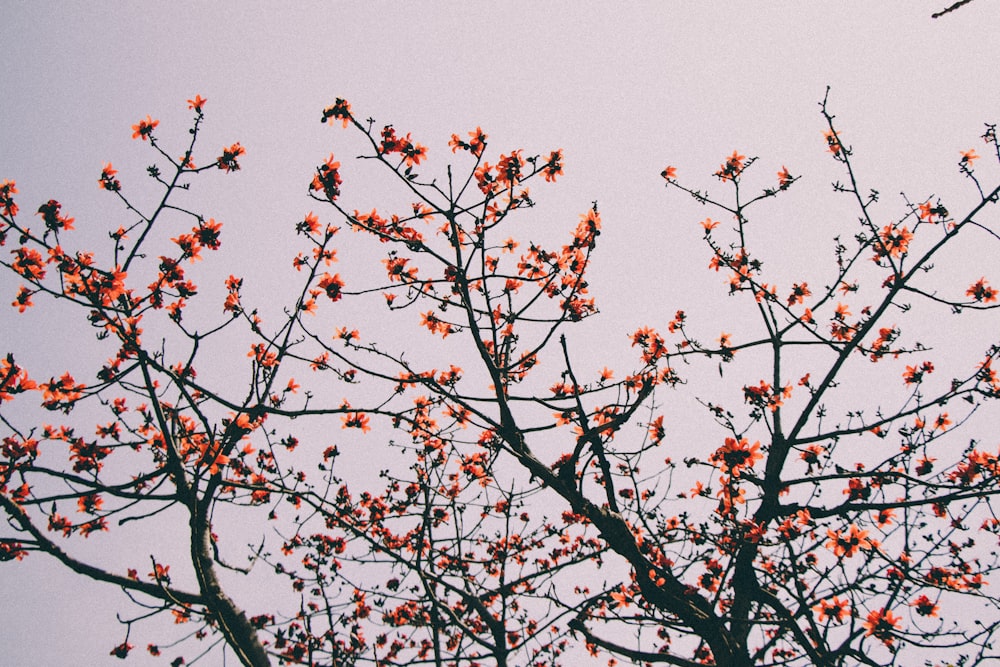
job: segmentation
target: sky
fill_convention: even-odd
[[[272,3],[4,3],[0,113],[0,178],[17,180],[23,210],[55,197],[76,220],[81,236],[98,238],[123,215],[95,185],[103,163],[113,161],[127,187],[141,197],[147,147],[131,139],[130,127],[148,114],[161,120],[157,135],[181,145],[191,116],[184,101],[198,94],[208,99],[203,140],[210,147],[240,142],[247,150],[240,174],[209,179],[197,196],[226,227],[224,261],[248,274],[247,293],[265,300],[291,271],[270,261],[276,248],[293,248],[292,223],[314,207],[305,190],[313,169],[332,151],[345,162],[345,198],[362,211],[378,205],[383,193],[351,157],[352,145],[343,133],[319,122],[322,110],[340,96],[350,101],[355,114],[395,126],[430,147],[430,163],[440,169],[451,157],[448,137],[482,126],[497,151],[523,147],[528,155],[563,148],[566,175],[554,186],[532,191],[540,205],[530,219],[540,234],[568,233],[595,200],[605,223],[591,280],[602,314],[576,334],[581,357],[599,367],[609,345],[629,355],[626,334],[643,324],[665,327],[678,307],[709,318],[731,307],[705,268],[710,255],[699,239],[704,209],[664,186],[659,172],[670,163],[691,186],[720,189],[711,175],[733,150],[759,158],[758,171],[767,180],[784,165],[803,178],[761,228],[763,252],[786,282],[830,256],[828,230],[854,216],[829,195],[838,168],[826,153],[818,104],[826,93],[864,182],[885,194],[885,221],[901,212],[901,190],[915,199],[947,194],[959,205],[972,194],[956,168],[960,153],[978,144],[984,123],[1000,118],[1000,87],[995,85],[1000,49],[994,33],[1000,9],[996,0],[978,0],[945,18],[930,19],[945,0],[738,3],[644,2],[330,2]],[[113,644],[120,593],[73,577],[40,555],[0,567],[6,599],[0,611],[0,640],[10,664],[100,664]],[[56,330],[47,313],[0,309],[2,345],[35,356],[44,376],[88,356],[87,342],[38,346],[38,333]],[[17,285],[2,274],[0,296],[12,300]]]

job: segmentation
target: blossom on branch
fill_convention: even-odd
[[[151,118],[148,114],[145,119],[140,121],[138,124],[132,126],[133,133],[131,138],[136,139],[138,138],[144,141],[152,136],[152,131],[158,126],[159,121]]]

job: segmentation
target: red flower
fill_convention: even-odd
[[[779,181],[779,189],[784,190],[788,188],[794,179],[794,177],[790,174],[785,166],[782,166],[782,168],[777,174]]]
[[[811,292],[808,288],[807,282],[800,284],[794,284],[791,293],[787,299],[787,304],[790,306],[803,303],[805,297],[811,296]]]
[[[45,225],[47,229],[55,231],[60,229],[71,230],[73,229],[74,218],[60,215],[61,203],[53,199],[42,205],[38,210],[37,214],[42,216]]]
[[[17,294],[15,300],[10,304],[14,307],[18,308],[18,311],[22,313],[28,308],[33,306],[34,304],[31,299],[34,293],[25,286],[21,286]]]
[[[147,575],[151,578],[158,582],[169,584],[170,580],[169,572],[170,566],[166,564],[166,566],[156,563],[153,570]]]
[[[296,224],[296,230],[298,233],[313,234],[317,234],[320,230],[319,219],[313,212],[309,212],[300,223]]]
[[[966,291],[966,295],[972,297],[978,302],[982,302],[989,303],[997,300],[997,290],[988,285],[985,278],[983,276]]]
[[[827,143],[829,152],[833,153],[836,156],[840,154],[842,147],[839,137],[835,132],[831,130],[824,133],[824,137]]]
[[[876,261],[886,256],[896,257],[900,257],[906,254],[908,250],[908,245],[914,236],[905,226],[901,228],[897,229],[890,225],[886,225],[881,231],[879,235],[880,242],[876,247],[876,253],[874,258]]]
[[[822,600],[819,605],[814,606],[812,610],[816,611],[821,622],[829,619],[837,623],[843,622],[850,613],[850,603],[846,600],[842,600],[838,597],[833,597],[830,601]]]
[[[6,216],[13,217],[18,213],[18,207],[10,196],[18,192],[15,181],[5,180],[0,184],[0,206]]]
[[[933,461],[937,459],[926,457],[922,457],[918,460],[918,464],[915,470],[916,474],[920,475],[924,475],[930,473],[933,469]]]
[[[335,302],[342,298],[342,294],[341,290],[345,286],[338,273],[332,276],[325,272],[318,283],[318,287],[325,291],[328,297]]]
[[[433,311],[428,311],[421,315],[421,326],[425,326],[433,333],[440,333],[444,339],[453,331],[453,326],[449,323],[440,320]]]
[[[217,159],[217,166],[227,172],[240,170],[240,166],[237,161],[237,158],[245,154],[245,150],[239,142],[223,149],[223,153]]]
[[[427,152],[427,147],[420,144],[411,142],[408,135],[403,141],[401,152],[403,154],[407,167],[412,167],[419,164],[426,156]]]
[[[199,95],[196,95],[194,99],[188,99],[188,108],[193,110],[200,114],[202,113],[203,107],[207,101]]]
[[[852,525],[848,534],[845,534],[840,531],[827,530],[830,541],[825,545],[833,551],[836,556],[850,558],[860,549],[862,550],[871,548],[872,544],[867,538],[868,531],[864,530],[860,530],[857,526]]]
[[[342,120],[343,127],[346,128],[352,118],[350,111],[350,104],[345,100],[341,98],[337,98],[332,106],[326,108],[323,112],[322,122],[325,123],[331,118]]]
[[[477,126],[476,130],[468,132],[470,138],[469,142],[462,141],[457,134],[453,134],[449,143],[453,153],[460,149],[469,151],[477,157],[481,157],[485,149],[487,136],[481,128]]]
[[[132,139],[140,138],[144,141],[149,137],[151,137],[153,131],[158,125],[160,121],[152,119],[148,114],[146,119],[142,120],[137,124],[132,126],[133,132]]]
[[[542,167],[542,171],[544,179],[549,182],[555,182],[557,175],[563,174],[563,166],[562,162],[563,158],[562,149],[551,152],[547,160],[546,164]]]
[[[104,189],[110,191],[119,191],[121,187],[120,181],[114,177],[117,175],[117,170],[114,169],[111,163],[105,163],[99,180],[99,185]]]
[[[947,430],[947,427],[952,424],[947,412],[941,414],[934,420],[933,428],[939,429],[943,431]]]
[[[342,428],[359,428],[365,433],[369,432],[371,428],[368,415],[358,412],[351,412],[344,415],[342,418],[343,423]]]
[[[220,237],[222,223],[215,221],[214,218],[210,218],[206,221],[202,221],[193,231],[199,244],[212,250],[216,250],[221,246]]]
[[[939,606],[933,602],[927,595],[921,595],[912,602],[911,605],[916,608],[917,613],[923,616],[933,617],[937,616]]]
[[[113,648],[109,654],[110,655],[120,659],[125,659],[133,647],[134,646],[124,641],[123,643]]]
[[[726,438],[725,444],[709,457],[713,463],[719,464],[723,472],[730,474],[734,477],[739,477],[744,468],[752,468],[755,463],[763,457],[760,451],[760,443],[756,442],[751,446],[745,438],[737,440],[733,438]]]
[[[866,636],[873,636],[883,641],[887,646],[891,645],[893,640],[892,633],[898,626],[901,619],[888,610],[883,608],[871,611],[863,625],[866,630]]]
[[[513,186],[521,179],[521,171],[523,164],[523,160],[521,156],[521,150],[515,150],[509,155],[501,154],[497,167],[497,181]]]
[[[934,367],[932,363],[928,361],[924,361],[920,366],[906,366],[906,370],[903,374],[904,382],[907,384],[919,384],[922,380],[924,375],[934,372]]]
[[[621,608],[628,607],[631,603],[633,597],[630,591],[623,584],[619,587],[620,592],[616,590],[610,593],[610,597],[615,604],[615,608]]]
[[[738,153],[738,151],[734,151],[733,153],[719,169],[715,174],[720,180],[725,181],[737,178],[745,167],[746,156]]]
[[[980,157],[976,153],[974,149],[969,149],[971,150],[961,152],[962,157],[960,162],[964,165],[972,167],[971,166],[974,161]]]
[[[340,163],[334,160],[334,155],[331,153],[325,163],[317,168],[317,172],[314,176],[309,189],[323,192],[329,200],[333,201],[339,196],[342,179],[339,173]]]

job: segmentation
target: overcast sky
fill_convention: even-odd
[[[114,162],[126,187],[141,183],[148,156],[129,128],[148,113],[162,121],[157,134],[179,146],[190,118],[184,101],[198,93],[208,99],[204,142],[213,147],[240,141],[247,150],[242,173],[220,182],[209,214],[225,223],[227,258],[257,269],[262,282],[287,270],[268,265],[272,245],[291,240],[291,223],[316,205],[304,196],[311,169],[344,142],[342,133],[319,123],[321,111],[337,97],[349,99],[356,114],[394,125],[430,147],[430,162],[443,169],[449,135],[482,126],[497,151],[523,147],[529,154],[564,148],[566,177],[537,193],[545,223],[567,231],[596,199],[605,224],[592,281],[603,314],[591,332],[628,352],[624,335],[643,323],[664,327],[677,308],[717,310],[721,291],[707,295],[707,251],[698,243],[704,211],[664,188],[658,173],[670,163],[692,187],[715,186],[710,175],[734,149],[760,158],[760,170],[770,178],[783,165],[804,177],[798,194],[790,195],[780,233],[772,230],[775,255],[786,254],[789,276],[814,262],[809,234],[837,212],[820,203],[837,169],[824,151],[819,103],[826,90],[864,180],[891,198],[884,216],[898,215],[901,189],[920,200],[932,194],[970,195],[955,166],[961,151],[977,146],[985,122],[1000,121],[998,22],[1000,2],[979,0],[947,17],[930,19],[945,0],[822,2],[331,2],[291,3],[161,3],[6,2],[1,26],[3,62],[0,99],[0,179],[16,179],[24,212],[54,197],[84,230],[94,220],[102,233],[120,211],[95,186],[103,161]],[[122,606],[119,592],[78,581],[39,554],[20,563],[0,565],[5,598],[0,608],[0,638],[5,664],[98,664],[117,639],[113,612]],[[1,308],[3,348],[28,349],[47,316]],[[365,210],[378,204],[380,193],[348,179],[346,199]],[[47,349],[38,362],[55,373],[79,349]],[[5,274],[0,284],[5,305],[17,289]]]

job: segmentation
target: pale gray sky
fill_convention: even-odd
[[[689,2],[302,2],[289,7],[275,3],[6,3],[0,34],[4,64],[0,100],[0,179],[16,179],[23,211],[55,197],[76,220],[82,238],[100,238],[122,212],[95,186],[103,161],[114,162],[126,188],[139,193],[149,155],[128,129],[147,114],[160,119],[159,136],[180,145],[190,117],[184,101],[198,93],[208,99],[203,143],[220,147],[238,140],[248,149],[241,173],[197,187],[206,212],[225,223],[225,259],[247,276],[249,293],[264,294],[289,268],[267,265],[274,248],[292,249],[291,222],[316,206],[304,196],[311,170],[332,151],[353,169],[344,134],[319,122],[321,111],[337,97],[348,98],[357,114],[393,124],[430,147],[430,164],[444,170],[449,135],[482,126],[497,149],[524,147],[529,154],[564,148],[566,177],[538,194],[537,224],[568,231],[592,201],[599,201],[605,225],[591,282],[603,314],[579,335],[582,349],[592,345],[594,365],[605,365],[597,346],[609,345],[630,359],[625,334],[643,324],[665,327],[677,308],[716,315],[729,304],[705,269],[710,254],[699,243],[703,210],[664,188],[658,173],[669,163],[691,184],[716,188],[710,175],[733,150],[760,157],[760,173],[769,178],[783,165],[804,178],[778,211],[787,217],[767,231],[773,243],[765,255],[788,262],[787,281],[829,254],[827,226],[837,223],[838,205],[824,203],[838,169],[824,152],[818,103],[831,85],[831,105],[866,183],[885,193],[885,221],[900,213],[900,190],[919,200],[934,193],[966,202],[972,195],[955,167],[961,151],[976,145],[984,123],[1000,121],[999,48],[995,33],[1000,7],[995,0],[979,0],[941,20],[929,17],[945,0],[854,1],[846,2],[693,3]],[[104,664],[120,635],[113,612],[125,606],[118,591],[81,581],[39,554],[18,563],[0,565],[5,597],[0,613],[1,663],[13,665]],[[3,348],[26,350],[37,341],[35,330],[53,325],[41,308],[24,316],[0,307]],[[39,352],[39,376],[55,373],[87,351],[71,346]],[[345,197],[363,210],[379,204],[380,192],[361,181],[346,182]],[[6,305],[17,289],[9,275],[2,274],[0,292]],[[141,648],[154,639],[152,630],[135,638]],[[137,650],[130,665],[150,660]]]

